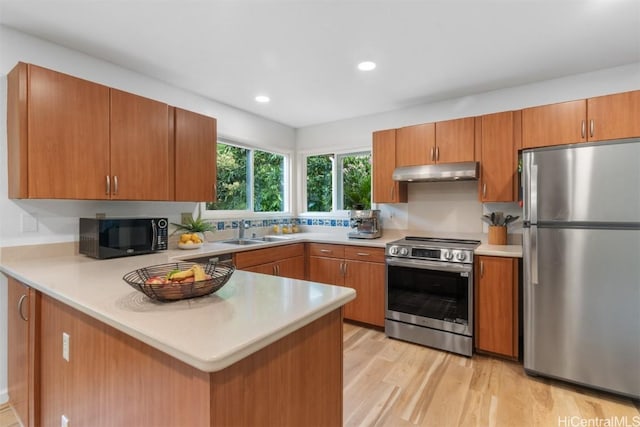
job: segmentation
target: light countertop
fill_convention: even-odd
[[[221,370],[336,309],[355,298],[354,289],[240,271],[236,271],[226,285],[214,294],[199,298],[168,303],[155,302],[122,281],[123,274],[139,268],[168,262],[167,253],[104,260],[95,260],[81,255],[24,260],[2,260],[1,271],[42,292],[145,343],[203,371],[210,372]]]

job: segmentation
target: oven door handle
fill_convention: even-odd
[[[430,270],[434,270],[448,272],[454,272],[467,273],[471,272],[473,268],[472,264],[450,263],[422,260],[388,258],[387,258],[386,261],[387,266],[394,266]]]

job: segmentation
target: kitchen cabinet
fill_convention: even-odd
[[[479,130],[479,142],[478,147],[481,169],[479,185],[479,198],[481,202],[508,202],[515,201],[517,197],[517,148],[517,140],[520,135],[520,112],[509,111],[481,116],[477,119]]]
[[[384,280],[385,276],[384,249],[360,246],[348,246],[311,243],[309,247],[309,280],[317,282],[349,287],[355,289],[357,294],[355,299],[344,306],[344,318],[383,327],[385,306],[384,295]]]
[[[437,122],[435,124],[435,137],[436,145],[433,157],[436,163],[445,163],[466,162],[475,161],[475,119],[472,117]]]
[[[433,123],[428,123],[405,127],[397,129],[396,140],[396,166],[408,166],[475,161],[475,119],[470,117]]]
[[[115,89],[110,89],[111,104],[110,127],[110,198],[122,200],[172,200],[174,188],[172,178],[173,161],[170,157],[170,128],[169,105]]]
[[[475,345],[477,351],[486,352],[514,359],[518,359],[518,330],[519,326],[518,281],[518,262],[516,258],[509,258],[489,256],[477,256],[476,272],[477,271],[475,291]]]
[[[389,129],[373,132],[372,151],[372,158],[373,166],[372,170],[373,192],[373,203],[407,203],[407,183],[394,181],[392,177],[393,172],[396,167],[396,129]]]
[[[38,317],[39,295],[35,290],[8,276],[8,386],[9,402],[24,426],[31,426],[38,425],[38,399],[39,395],[38,366],[38,353],[36,337],[38,333]]]
[[[175,109],[175,201],[216,201],[217,127],[217,122],[215,118],[210,117],[178,108]]]
[[[236,269],[266,274],[297,279],[305,280],[305,267],[304,246],[303,242],[294,244],[234,253]]]
[[[636,118],[640,117],[640,90],[622,93],[523,109],[522,114],[522,142],[523,148],[527,148],[595,141],[599,141],[640,136],[640,121]]]
[[[434,122],[416,125],[396,129],[396,167],[404,166],[425,165],[434,163],[436,142],[435,127]]]
[[[109,199],[107,179],[110,175],[109,130],[109,115],[110,103],[108,87],[29,64],[20,63],[8,74],[7,111],[7,125],[9,198],[82,199]]]

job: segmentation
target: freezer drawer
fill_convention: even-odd
[[[524,285],[524,366],[527,371],[558,378],[640,398],[640,230],[563,229],[534,227],[525,230]]]

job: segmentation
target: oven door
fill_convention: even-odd
[[[409,259],[388,258],[386,260],[386,318],[403,322],[451,332],[468,336],[472,336],[473,326],[473,265]]]

